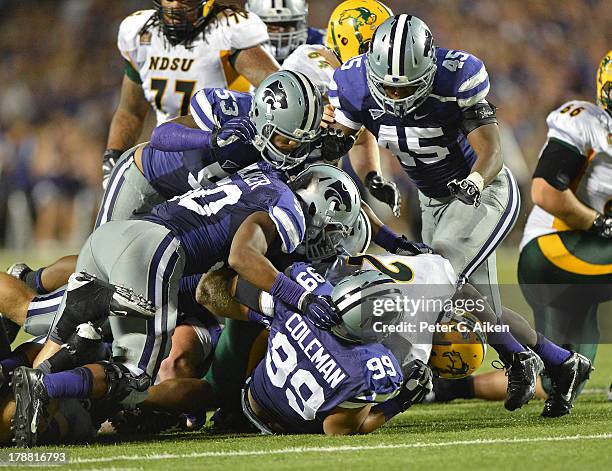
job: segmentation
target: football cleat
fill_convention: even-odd
[[[583,384],[589,379],[591,371],[593,370],[592,363],[589,359],[579,353],[573,352],[571,356],[553,372],[549,372],[552,388],[543,410],[540,416],[547,417],[559,417],[570,413],[577,394]]]
[[[25,276],[29,273],[33,271],[27,264],[23,263],[15,263],[8,268],[7,271],[8,274],[25,282]]]
[[[85,299],[92,299],[87,295],[91,293],[94,296],[101,291],[113,291],[109,304],[108,310],[108,314],[112,316],[149,318],[155,315],[155,307],[153,303],[144,297],[135,293],[132,289],[119,285],[112,284],[99,279],[94,275],[89,274],[85,272],[81,272],[72,274],[68,283],[67,303],[71,301],[70,298],[75,296],[76,292],[79,291],[77,297],[79,302]]]
[[[537,379],[544,367],[543,363],[539,356],[529,349],[528,351],[514,353],[512,356],[512,361],[508,362],[502,359],[508,378],[508,383],[506,397],[504,405],[507,410],[513,411],[525,405],[535,395]]]
[[[259,431],[244,414],[242,410],[238,410],[222,407],[217,409],[211,418],[212,423],[212,430],[216,433],[255,433]]]
[[[41,426],[47,414],[46,407],[49,401],[47,391],[43,381],[44,374],[39,370],[23,367],[19,367],[14,371],[12,382],[16,405],[13,424],[14,440],[16,447],[20,448],[33,447],[37,445]]]

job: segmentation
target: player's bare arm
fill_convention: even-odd
[[[141,133],[144,121],[148,111],[149,105],[146,99],[141,85],[133,81],[126,75],[124,75],[119,104],[112,119],[107,144],[107,149],[125,150],[134,145]]]
[[[372,406],[368,405],[361,408],[347,409],[348,408],[337,407],[327,416],[323,422],[323,430],[326,435],[349,435],[361,433],[368,433],[374,430],[384,424],[384,420],[379,424],[373,420],[368,420],[371,408]],[[366,427],[363,426],[367,423]]]
[[[236,301],[233,297],[237,280],[236,273],[232,270],[224,268],[203,275],[198,285],[196,293],[196,301],[216,315],[244,321],[248,320],[247,314],[248,308]]]
[[[243,278],[258,288],[269,292],[279,272],[266,257],[265,254],[270,244],[276,236],[276,227],[266,212],[256,212],[246,218],[237,231],[233,239],[228,259],[228,265]]]
[[[263,79],[272,73],[277,71],[281,68],[278,62],[265,50],[259,45],[239,51],[234,62],[234,67],[236,71],[247,79],[253,86],[257,87]]]
[[[490,184],[494,180],[501,170],[503,166],[499,129],[497,124],[486,124],[470,132],[467,136],[468,141],[476,153],[477,159],[472,168],[472,172],[476,172],[480,174],[483,180],[483,188]]]
[[[570,228],[578,230],[589,230],[592,226],[596,216],[597,212],[579,201],[571,189],[560,190],[555,188],[543,178],[538,177],[533,179],[532,183],[531,196],[534,203],[549,213],[565,222]]]

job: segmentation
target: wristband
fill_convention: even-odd
[[[372,411],[377,412],[381,412],[384,416],[387,421],[391,420],[394,416],[404,411],[404,406],[397,398],[393,398],[386,401],[380,404],[375,405],[372,409]]]
[[[276,278],[270,290],[270,294],[284,302],[296,308],[301,309],[301,305],[303,300],[308,293],[308,291],[297,283],[282,273],[279,273]]]
[[[469,180],[476,185],[479,191],[482,192],[482,191],[484,187],[484,180],[480,173],[476,172],[472,172],[466,179]]]
[[[374,243],[375,243],[386,250],[390,252],[394,252],[395,248],[395,241],[399,236],[391,230],[387,225],[383,225],[385,226],[380,227],[376,235],[373,239]]]

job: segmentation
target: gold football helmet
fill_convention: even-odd
[[[439,331],[434,334],[429,364],[434,374],[442,378],[451,379],[459,379],[470,375],[476,371],[483,363],[486,353],[487,340],[481,323],[473,314],[457,309],[452,313],[446,313],[439,323],[440,327],[444,332]]]
[[[602,60],[598,68],[597,75],[597,101],[598,105],[605,109],[608,113],[612,113],[612,50],[610,50]]]
[[[377,27],[393,14],[391,10],[381,2],[374,0],[346,0],[336,7],[332,13],[328,25],[326,43],[327,47],[334,51],[342,63],[358,55],[366,52],[373,34]]]

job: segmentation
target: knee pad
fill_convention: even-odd
[[[145,372],[138,376],[134,375],[128,368],[121,364],[110,361],[99,361],[98,364],[104,367],[107,384],[107,391],[104,399],[118,402],[123,401],[129,396],[135,393],[145,393],[152,383],[151,379]]]

